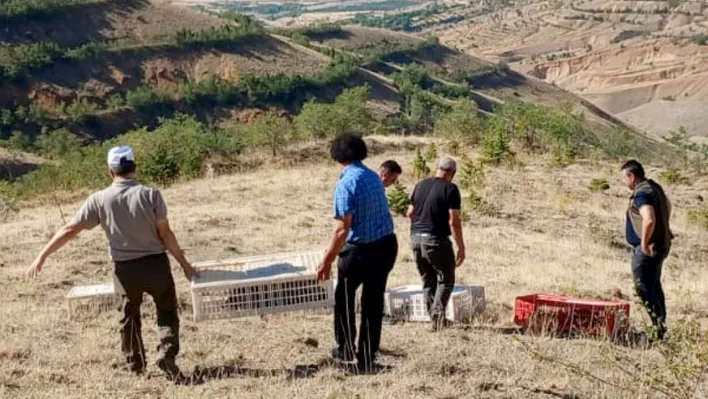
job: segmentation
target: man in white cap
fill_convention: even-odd
[[[455,283],[455,269],[465,261],[465,246],[462,233],[460,212],[461,198],[458,188],[452,181],[456,172],[456,162],[450,158],[442,158],[439,163],[435,176],[418,182],[414,188],[407,214],[411,221],[411,244],[416,264],[422,279],[427,309],[432,321],[431,331],[437,331],[446,325],[445,311]],[[449,238],[451,233],[457,246],[456,256]]]
[[[58,250],[85,229],[89,230],[100,224],[108,239],[110,256],[115,265],[114,278],[115,290],[122,295],[121,343],[128,369],[136,373],[142,373],[146,366],[145,352],[142,339],[140,307],[144,291],[151,295],[156,306],[160,338],[158,349],[159,355],[157,364],[172,380],[181,375],[175,361],[179,348],[179,319],[175,287],[166,250],[170,252],[180,264],[187,279],[192,279],[196,272],[185,257],[168,223],[166,205],[158,189],[141,185],[135,179],[136,165],[132,148],[125,146],[113,147],[108,153],[107,162],[113,183],[108,187],[89,196],[72,221],[62,228],[42,250],[28,270],[28,275],[33,278],[40,272],[48,256]]]

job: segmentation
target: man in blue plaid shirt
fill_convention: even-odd
[[[333,159],[342,165],[343,170],[334,191],[334,216],[336,224],[329,246],[322,262],[318,267],[318,278],[322,280],[329,279],[333,260],[339,255],[334,315],[336,346],[331,353],[337,359],[351,361],[356,357],[358,367],[361,372],[372,371],[376,354],[379,348],[383,313],[384,293],[388,276],[395,262],[398,249],[397,239],[393,229],[393,223],[384,189],[384,185],[377,173],[368,168],[360,162],[367,157],[367,145],[359,135],[347,133],[335,137],[329,152]],[[355,313],[355,291],[362,285],[361,308],[361,320],[357,351],[353,343],[356,336]]]

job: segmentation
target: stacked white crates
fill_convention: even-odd
[[[73,287],[66,296],[69,319],[73,319],[78,310],[87,308],[96,309],[100,311],[112,309],[117,309],[120,302],[120,295],[116,293],[113,283]]]
[[[316,268],[323,255],[322,251],[302,251],[236,258],[221,261],[203,262],[194,264],[199,276],[191,282],[193,320],[200,321],[255,316],[293,311],[331,307],[334,302],[333,280],[318,282]]]
[[[386,316],[394,320],[428,322],[430,318],[427,311],[424,293],[421,285],[407,285],[386,290],[384,312]],[[451,321],[458,322],[467,322],[475,315],[483,313],[485,309],[485,302],[484,287],[477,286],[455,285],[446,309],[446,318]]]

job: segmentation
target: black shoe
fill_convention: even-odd
[[[434,317],[430,327],[429,330],[431,332],[436,332],[444,329],[449,327],[453,324],[452,323],[444,317]]]
[[[169,380],[177,381],[183,378],[183,377],[179,368],[176,364],[173,359],[159,359],[157,363],[158,368],[164,372]]]
[[[375,374],[381,371],[384,368],[374,362],[370,361],[366,362],[362,361],[357,361],[356,368],[356,373],[361,374]]]
[[[336,347],[332,349],[331,354],[334,359],[336,359],[347,362],[350,362],[354,360],[354,356],[352,352],[338,347]]]

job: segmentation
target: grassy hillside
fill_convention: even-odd
[[[0,345],[0,357],[9,360],[0,365],[0,393],[7,396],[102,397],[162,395],[174,397],[229,396],[286,398],[295,397],[506,397],[510,398],[595,397],[618,398],[627,396],[652,397],[675,381],[688,389],[704,363],[692,356],[705,348],[701,337],[679,328],[681,319],[704,321],[707,289],[703,275],[706,233],[693,215],[705,206],[695,197],[708,181],[691,173],[692,185],[670,183],[661,169],[650,167],[648,173],[664,183],[675,205],[674,231],[679,238],[663,272],[671,330],[687,334],[678,338],[681,346],[654,347],[615,345],[600,339],[535,337],[517,333],[511,324],[514,296],[539,292],[612,298],[613,290],[631,301],[632,280],[622,236],[627,192],[619,183],[616,162],[583,162],[561,170],[551,169],[537,156],[521,156],[522,168],[484,166],[484,179],[473,188],[487,206],[475,208],[465,199],[464,208],[469,217],[464,226],[469,258],[457,272],[459,283],[485,286],[488,307],[483,317],[436,335],[426,333],[424,324],[412,323],[383,326],[381,363],[389,368],[374,376],[354,376],[327,360],[333,340],[330,314],[293,314],[202,323],[191,322],[188,284],[175,268],[182,321],[180,366],[202,384],[191,386],[172,386],[151,363],[147,376],[137,379],[110,367],[119,354],[115,312],[83,312],[76,321],[67,322],[63,297],[72,285],[108,282],[110,270],[106,263],[104,238],[100,229],[85,233],[50,260],[38,280],[28,284],[22,274],[38,249],[80,204],[74,201],[59,208],[51,202],[11,216],[0,228],[0,276],[8,283],[5,306],[0,309],[4,339]],[[340,170],[327,159],[325,148],[310,145],[273,160],[255,153],[242,161],[265,166],[241,173],[178,184],[164,190],[175,232],[192,262],[233,256],[322,247],[331,229],[331,190]],[[408,192],[415,182],[413,163],[416,148],[428,148],[429,139],[371,137],[372,156],[364,162],[372,167],[391,157],[403,165],[402,183]],[[409,248],[408,221],[402,217],[394,218],[400,249],[388,286],[419,283]],[[152,304],[145,303],[143,330],[150,362],[154,361],[157,332]],[[644,313],[632,301],[631,322],[636,331],[643,331]],[[606,180],[610,189],[595,191],[592,180]],[[667,366],[672,363],[686,367],[678,378]],[[444,142],[436,142],[440,154],[446,153]],[[465,151],[471,159],[479,159],[479,152]],[[699,384],[698,396],[707,392],[704,384]],[[463,189],[463,196],[468,199],[471,189]]]
[[[239,14],[214,15],[156,2],[60,0],[0,1],[0,264],[0,278],[7,283],[6,303],[0,309],[0,396],[15,397],[322,397],[512,397],[689,397],[708,394],[705,382],[707,335],[694,325],[704,323],[707,288],[702,277],[708,212],[701,191],[708,182],[708,147],[689,142],[687,131],[678,131],[666,143],[652,140],[585,101],[548,83],[521,75],[502,63],[491,63],[440,44],[438,40],[368,27],[321,25],[302,28],[272,28]],[[86,312],[68,323],[62,299],[71,286],[110,281],[101,229],[85,233],[49,261],[39,280],[26,282],[23,273],[37,251],[76,210],[85,194],[108,184],[104,156],[110,145],[129,144],[137,151],[140,181],[161,186],[170,209],[170,221],[191,262],[234,256],[323,247],[331,229],[331,190],[339,172],[328,157],[327,141],[342,130],[363,132],[370,147],[369,167],[394,158],[403,165],[402,185],[407,193],[441,155],[455,156],[461,168],[456,180],[462,190],[464,226],[469,258],[457,273],[459,283],[485,286],[488,307],[484,315],[433,337],[415,323],[384,326],[381,361],[387,368],[378,375],[356,377],[327,359],[332,339],[331,316],[327,311],[193,324],[187,284],[175,270],[182,323],[182,368],[193,377],[193,386],[172,386],[152,367],[144,378],[132,378],[110,366],[119,356],[114,312]],[[630,156],[645,160],[649,173],[664,185],[674,204],[675,248],[663,271],[672,337],[664,346],[646,347],[645,313],[633,302],[631,314],[632,332],[618,343],[584,337],[565,339],[524,335],[511,325],[514,297],[537,292],[633,300],[623,217],[628,192],[618,182],[618,163]],[[407,219],[395,217],[400,250],[388,287],[419,282],[409,249]],[[454,17],[455,6],[433,13],[420,6],[413,16],[384,19],[404,31],[425,30],[426,19]],[[147,302],[143,330],[148,348],[155,347],[154,308]]]

